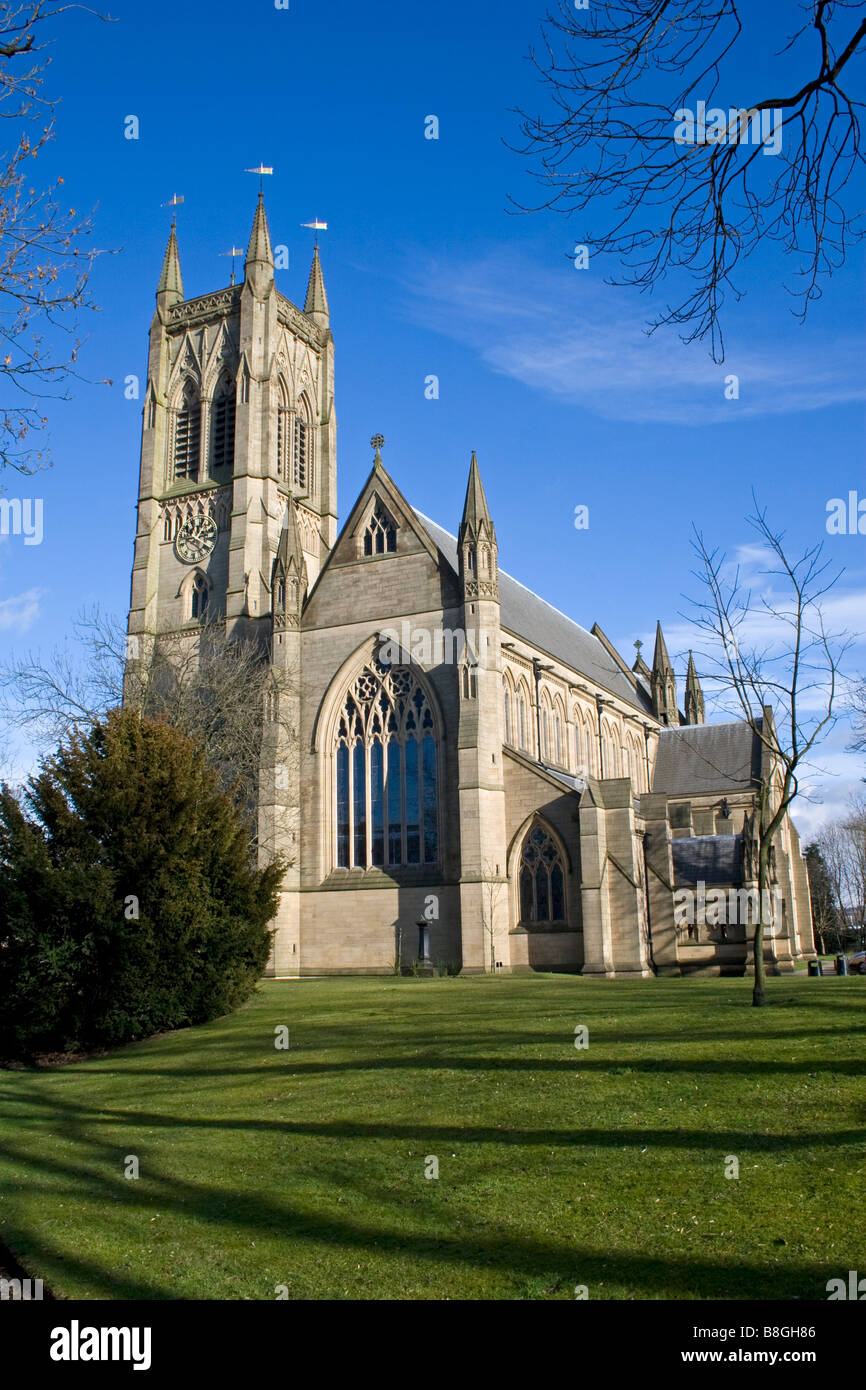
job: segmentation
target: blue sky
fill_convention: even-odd
[[[94,382],[110,376],[114,386],[76,384],[73,401],[49,407],[54,468],[31,480],[5,479],[8,494],[44,497],[46,535],[40,547],[0,537],[0,655],[62,643],[76,612],[96,602],[118,613],[127,605],[137,483],[140,403],[124,399],[124,378],[144,372],[148,325],[170,217],[162,202],[182,192],[177,228],[187,296],[227,284],[229,263],[220,253],[248,241],[258,181],[243,170],[262,161],[276,170],[265,183],[272,240],[289,248],[290,264],[277,283],[295,301],[303,298],[312,246],[304,221],[326,219],[322,255],[336,341],[341,516],[345,516],[370,467],[369,437],[384,433],[386,466],[414,505],[453,531],[459,519],[470,452],[476,448],[499,539],[501,565],[588,628],[597,620],[630,658],[635,637],[649,643],[660,616],[676,663],[690,644],[684,595],[696,593],[689,533],[693,521],[732,555],[753,540],[744,522],[753,486],[795,548],[822,538],[827,499],[866,488],[864,457],[864,251],[857,247],[800,328],[781,283],[781,251],[767,247],[740,278],[747,297],[725,315],[729,358],[716,367],[703,344],[684,347],[673,330],[643,331],[654,306],[631,290],[604,285],[605,263],[577,272],[569,259],[580,229],[556,214],[508,215],[508,196],[532,200],[524,160],[502,142],[517,139],[516,105],[536,110],[544,99],[525,57],[542,11],[533,1],[441,0],[436,6],[291,0],[287,11],[267,2],[112,5],[112,24],[75,9],[58,20],[46,89],[61,96],[57,140],[40,162],[43,179],[62,172],[70,203],[95,210],[94,243],[117,252],[100,258],[92,282],[100,313],[88,317],[81,369]],[[866,536],[826,537],[829,557],[847,568],[830,614],[851,630],[866,627]],[[798,820],[806,830],[839,804],[865,771],[845,754],[841,729],[826,748],[818,790],[825,804],[804,807]],[[764,48],[781,46],[774,0],[750,5],[755,41],[729,100],[748,105],[766,67]],[[740,401],[723,399],[726,373],[740,376]],[[424,140],[424,121],[432,113],[440,119],[439,141]],[[591,509],[587,532],[572,525],[579,503]],[[126,116],[139,117],[140,139],[124,139]],[[425,378],[439,377],[440,399],[425,400]],[[6,761],[24,767],[30,751],[20,743]],[[849,657],[850,670],[866,669],[863,645]]]

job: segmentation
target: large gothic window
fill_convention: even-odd
[[[566,921],[564,867],[559,849],[546,829],[537,821],[531,828],[525,839],[521,855],[519,874],[520,924],[526,926]]]
[[[365,555],[379,554],[396,551],[396,528],[394,523],[379,501],[377,500],[364,533],[363,551]]]
[[[234,386],[229,379],[224,379],[221,383],[213,403],[211,439],[211,472],[232,468],[234,460],[235,420],[236,407]]]
[[[438,863],[438,752],[433,714],[426,696],[409,668],[384,666],[377,661],[365,667],[352,684],[338,719],[335,742],[336,784],[336,858],[338,867],[362,868]]]
[[[174,446],[174,476],[194,481],[198,479],[199,463],[201,407],[193,385],[189,382],[184,390],[183,396],[175,417]]]

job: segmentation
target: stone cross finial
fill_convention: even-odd
[[[371,439],[370,444],[375,450],[374,463],[381,463],[381,449],[385,444],[385,438],[380,434],[376,434]]]
[[[641,648],[644,645],[641,639],[636,639],[633,644],[636,650],[638,657],[640,657]]]

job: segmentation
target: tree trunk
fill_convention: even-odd
[[[755,928],[753,951],[754,959],[754,981],[752,1003],[754,1007],[764,1007],[767,1003],[765,988],[765,969],[763,948],[764,938],[764,915],[768,874],[769,845],[770,841],[762,834],[760,839],[758,890],[759,895],[758,918]]]

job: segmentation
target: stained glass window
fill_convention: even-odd
[[[336,734],[336,854],[338,868],[364,868],[438,863],[438,752],[434,718],[427,697],[408,667],[386,667],[377,661],[365,667],[352,683],[338,720]]]
[[[525,839],[521,856],[519,875],[520,912],[521,924],[525,926],[566,921],[564,869],[560,852],[551,836],[543,826],[536,822],[531,828]]]

